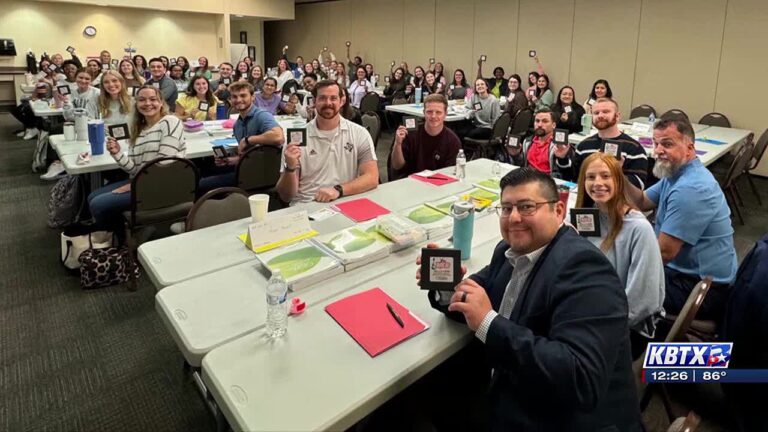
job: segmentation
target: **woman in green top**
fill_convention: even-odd
[[[194,76],[202,76],[206,78],[206,79],[210,81],[212,77],[212,73],[208,66],[209,63],[207,57],[200,57],[198,60],[199,65],[194,72]]]
[[[554,102],[554,95],[550,88],[550,82],[548,76],[545,74],[541,74],[538,79],[535,93],[529,93],[529,98],[536,110],[546,107],[549,108]]]

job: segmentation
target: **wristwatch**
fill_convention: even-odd
[[[297,171],[300,167],[298,164],[295,168],[290,168],[285,162],[284,166],[284,170],[287,172],[293,172]]]
[[[338,198],[342,198],[344,195],[343,189],[341,185],[335,185],[334,188],[339,194]]]

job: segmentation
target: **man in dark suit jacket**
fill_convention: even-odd
[[[531,168],[523,168],[510,172],[501,180],[502,196],[499,208],[501,232],[504,239],[496,248],[489,266],[458,284],[453,293],[430,292],[430,302],[451,317],[465,321],[483,343],[492,374],[489,396],[491,429],[501,431],[561,430],[576,431],[641,431],[642,427],[631,366],[626,297],[621,283],[612,266],[602,253],[563,222],[565,207],[559,201],[555,183],[550,177]]]

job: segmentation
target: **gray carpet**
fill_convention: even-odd
[[[20,140],[10,134],[18,125],[9,115],[0,114],[0,279],[0,401],[0,431],[212,431],[214,424],[192,384],[181,371],[182,358],[154,310],[154,289],[146,278],[142,278],[138,292],[128,292],[123,286],[85,292],[80,289],[78,279],[67,274],[58,262],[59,232],[46,227],[46,206],[51,183],[43,183],[30,170],[33,142]],[[743,188],[747,226],[735,228],[739,257],[743,256],[768,226],[768,212],[758,207],[747,188]],[[386,155],[393,135],[384,133],[377,151],[382,178],[386,178]],[[768,181],[761,179],[758,186],[768,190]],[[719,430],[716,425],[706,430]]]

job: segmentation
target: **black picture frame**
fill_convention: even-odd
[[[416,117],[410,116],[404,116],[403,119],[403,126],[409,131],[416,130],[418,127],[418,121]]]
[[[455,286],[461,282],[461,252],[459,249],[447,248],[422,248],[421,259],[421,268],[420,289],[425,290],[453,291]]]
[[[507,138],[505,143],[506,147],[516,148],[520,148],[521,146],[521,138],[519,135],[513,134],[508,134]]]
[[[208,111],[210,107],[210,104],[206,101],[200,101],[198,106],[198,110],[203,111]]]
[[[536,57],[537,53],[536,50],[529,50],[528,54],[530,58],[532,58]]]
[[[289,144],[296,142],[296,138],[298,138],[299,146],[307,146],[307,132],[305,128],[287,128],[286,132],[287,142]]]
[[[70,87],[66,85],[60,85],[56,87],[56,88],[60,95],[69,95],[70,93]]]
[[[621,142],[617,140],[611,139],[606,139],[603,144],[601,151],[607,155],[613,156],[618,159],[620,158],[621,148]]]
[[[572,226],[578,231],[581,236],[588,237],[600,237],[601,232],[599,209],[593,208],[571,208],[569,211]]]
[[[569,135],[569,131],[566,129],[555,128],[553,135],[553,143],[557,145],[568,145],[569,143],[568,139]]]
[[[123,124],[111,125],[107,126],[109,136],[117,140],[127,139],[130,138],[130,133],[128,124],[122,123]]]

